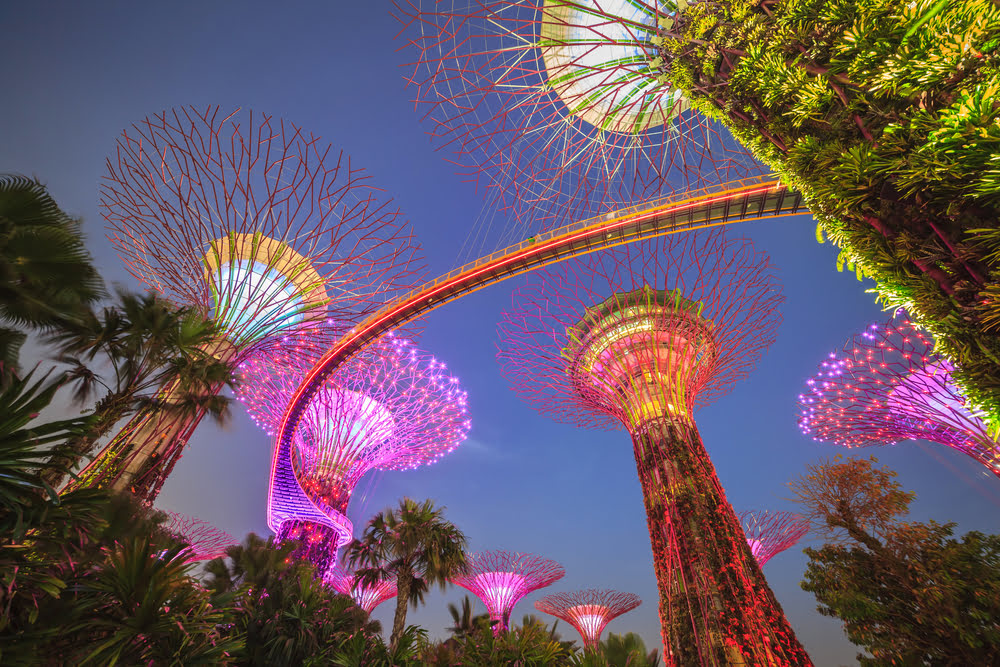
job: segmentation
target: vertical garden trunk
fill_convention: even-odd
[[[694,425],[663,416],[633,428],[633,445],[646,508],[659,592],[659,607],[666,664],[710,666],[732,665],[763,666],[812,664],[767,584],[748,545],[736,515],[729,504]]]

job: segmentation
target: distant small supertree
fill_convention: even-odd
[[[164,528],[178,539],[189,544],[189,548],[186,552],[188,562],[207,560],[226,556],[226,549],[239,543],[234,537],[202,520],[186,515],[171,511],[164,511],[169,518],[162,524]]]
[[[397,590],[395,581],[388,580],[380,581],[373,585],[369,585],[356,581],[354,574],[347,572],[339,566],[334,566],[325,574],[324,581],[340,593],[351,596],[359,607],[369,614],[380,604],[396,596]]]
[[[762,510],[764,511],[744,511],[738,516],[744,529],[751,551],[761,567],[774,556],[791,547],[809,532],[810,522],[803,517],[789,512]]]
[[[534,555],[492,550],[469,554],[467,572],[450,580],[476,595],[487,606],[495,635],[508,630],[511,612],[518,601],[531,592],[550,585],[565,575],[565,569],[555,561]]]
[[[362,476],[372,470],[403,470],[431,464],[463,442],[471,426],[466,403],[467,397],[456,378],[449,374],[444,364],[409,341],[390,333],[372,344],[326,378],[315,398],[305,409],[289,452],[276,449],[269,491],[268,524],[281,539],[296,538],[311,548],[308,556],[323,574],[337,548],[351,539],[346,516],[349,500]],[[270,436],[276,432],[288,403],[311,367],[327,348],[320,343],[299,340],[291,350],[254,357],[240,364],[238,399],[245,404],[251,417]]]
[[[535,602],[535,606],[539,611],[558,617],[571,625],[581,634],[585,649],[594,650],[600,641],[600,637],[604,629],[611,620],[641,605],[641,599],[634,594],[604,589],[586,589],[581,591],[551,594]]]
[[[201,352],[233,367],[246,357],[262,354],[293,337],[318,338],[317,324],[335,339],[397,292],[421,280],[410,229],[347,156],[294,124],[254,112],[223,112],[217,107],[187,107],[152,116],[122,132],[101,188],[101,204],[111,240],[134,277],[178,305],[191,308],[214,320],[219,338]],[[221,382],[190,398],[176,386],[163,387],[156,400],[161,409],[141,410],[81,474],[77,485],[127,489],[148,502],[155,497],[213,396],[221,387]],[[191,404],[187,410],[169,408]]]
[[[628,2],[617,0],[472,0],[457,3],[428,0],[397,0],[396,9],[407,51],[406,77],[414,90],[416,107],[430,125],[430,133],[479,184],[496,190],[500,204],[519,220],[547,228],[566,218],[578,219],[684,189],[765,172],[720,124],[698,113],[662,74],[662,34],[676,19],[679,5],[673,1]]]
[[[995,475],[1000,477],[1000,447],[982,418],[970,410],[967,400],[952,380],[953,365],[935,352],[929,335],[918,329],[900,311],[884,325],[873,324],[847,341],[842,350],[831,354],[821,363],[819,372],[807,381],[808,389],[799,396],[799,427],[815,440],[850,447],[894,444],[906,440],[925,440],[945,445],[973,457]]]

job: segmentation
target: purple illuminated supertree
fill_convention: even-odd
[[[202,561],[225,556],[227,548],[237,544],[237,540],[230,535],[199,519],[171,511],[164,511],[169,519],[162,524],[164,528],[178,539],[189,544],[189,549],[185,552],[187,555],[186,562]]]
[[[293,124],[250,112],[222,113],[216,106],[198,110],[191,106],[150,117],[122,133],[102,187],[101,203],[113,243],[135,277],[179,305],[193,308],[214,320],[221,330],[218,340],[202,351],[232,365],[267,352],[290,336],[316,340],[321,322],[331,342],[394,294],[415,284],[415,245],[397,210],[378,200],[378,194],[350,158]],[[145,500],[154,498],[204,411],[159,410],[141,411],[82,473],[80,484],[129,489]],[[158,403],[169,406],[178,402],[176,385],[161,389]]]
[[[659,608],[666,664],[809,664],[808,658],[763,577],[701,441],[693,416],[694,407],[709,403],[747,375],[774,339],[782,297],[767,258],[744,240],[729,240],[719,231],[664,236],[592,254],[531,274],[526,285],[514,294],[515,310],[505,313],[499,328],[499,357],[504,375],[528,404],[562,421],[603,429],[625,426],[630,433],[643,493],[659,591]]]
[[[416,107],[430,123],[432,136],[455,154],[455,161],[479,184],[496,190],[500,204],[519,219],[550,226],[561,218],[578,219],[679,190],[766,172],[720,125],[695,111],[662,75],[661,34],[678,13],[676,2],[613,0],[471,0],[459,4],[428,0],[396,0],[396,14],[413,61],[406,65],[407,79],[416,92]]]
[[[739,517],[752,553],[761,567],[774,556],[791,547],[809,532],[810,522],[803,517],[789,512],[763,510],[742,512]]]
[[[434,462],[464,441],[470,427],[464,391],[440,361],[391,333],[372,344],[328,377],[312,402],[305,408],[290,451],[276,450],[272,471],[268,507],[268,523],[281,539],[294,538],[312,546],[300,555],[314,561],[321,575],[331,563],[337,548],[352,538],[346,513],[351,494],[361,477],[370,470],[407,470]],[[275,433],[290,399],[315,360],[326,350],[322,345],[300,340],[292,349],[248,359],[237,368],[241,382],[238,397],[247,407],[251,416],[270,436]]]
[[[534,555],[495,550],[469,554],[467,572],[452,579],[452,583],[462,586],[477,596],[486,606],[493,623],[494,635],[507,631],[512,610],[519,600],[533,591],[550,585],[565,575],[565,569],[557,562]]]
[[[638,607],[642,600],[634,594],[604,589],[587,589],[568,593],[558,593],[549,595],[535,602],[535,607],[540,611],[557,617],[572,625],[581,634],[585,650],[594,650],[598,644],[603,630],[611,620]]]
[[[900,311],[884,325],[873,324],[865,331],[852,337],[839,353],[832,353],[821,363],[819,372],[807,382],[808,390],[799,396],[800,429],[815,440],[853,447],[896,443],[905,440],[927,440],[951,447],[976,459],[995,475],[1000,476],[1000,447],[982,419],[970,410],[966,400],[952,380],[953,367],[949,361],[935,353],[929,335],[917,329]]]
[[[351,596],[359,607],[369,614],[380,604],[396,596],[397,590],[395,580],[380,581],[373,585],[366,585],[355,580],[354,574],[346,572],[338,566],[333,566],[325,576],[324,581],[340,593]]]

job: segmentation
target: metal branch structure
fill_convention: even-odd
[[[420,283],[422,271],[409,227],[348,156],[296,125],[260,113],[188,107],[154,115],[122,132],[101,188],[101,203],[110,238],[132,275],[179,306],[193,308],[214,320],[221,331],[217,341],[202,352],[234,365],[248,356],[264,354],[293,337],[316,339],[316,326],[322,323],[330,344],[397,293]],[[181,410],[178,386],[163,387],[158,401],[162,409],[141,411],[81,476],[83,484],[129,489],[146,500],[153,499],[206,409],[196,401],[191,409]]]
[[[430,126],[433,139],[454,154],[454,160],[479,186],[494,190],[498,204],[517,220],[545,229],[565,219],[578,219],[678,190],[741,178],[764,171],[721,125],[697,113],[661,74],[660,31],[668,28],[679,10],[674,2],[613,0],[397,0],[395,15],[402,24],[403,49],[411,61],[405,65],[406,78],[415,92],[415,106]]]
[[[503,314],[498,330],[500,368],[518,394],[532,407],[561,421],[588,427],[629,429],[643,493],[660,596],[659,609],[667,664],[725,665],[730,664],[809,665],[809,661],[755,561],[694,424],[693,410],[719,397],[750,372],[775,337],[782,295],[767,256],[756,252],[748,241],[728,239],[719,231],[662,237],[592,254],[532,274],[514,297],[515,308]]]
[[[815,440],[850,447],[894,444],[907,440],[925,440],[948,446],[974,458],[1000,478],[1000,443],[991,436],[983,419],[969,409],[968,403],[952,379],[953,367],[949,361],[933,351],[933,343],[928,334],[917,329],[901,311],[883,325],[871,324],[866,331],[851,337],[839,352],[831,353],[820,365],[819,372],[807,381],[807,390],[799,396],[799,424],[801,431]]]
[[[305,546],[315,545],[308,555],[322,574],[338,548],[352,538],[346,514],[351,495],[363,475],[372,470],[403,470],[431,464],[463,442],[471,426],[466,396],[457,379],[449,374],[444,363],[390,332],[331,374],[306,408],[291,446],[276,446],[272,467],[268,505],[268,525],[282,538],[299,538]],[[318,342],[300,341],[278,354],[272,352],[243,361],[237,369],[241,384],[236,397],[245,404],[252,419],[270,435],[275,435],[284,411],[311,366],[326,349]],[[296,531],[307,531],[312,541],[301,538]]]
[[[600,641],[600,637],[604,629],[611,620],[638,607],[642,600],[634,594],[605,589],[586,589],[573,592],[551,594],[535,602],[535,608],[544,613],[552,615],[569,623],[581,634],[585,650],[594,650]]]
[[[494,635],[508,630],[511,612],[518,601],[531,592],[550,585],[565,576],[565,570],[559,563],[536,555],[496,550],[468,554],[468,572],[451,579],[452,583],[462,586],[478,597],[486,606],[493,624]]]
[[[162,524],[166,530],[180,540],[189,544],[187,562],[203,561],[226,556],[227,547],[239,544],[234,537],[202,520],[172,511],[164,511],[169,519]]]
[[[357,605],[369,614],[379,605],[397,595],[397,587],[395,581],[380,581],[373,585],[366,585],[355,580],[354,574],[346,572],[338,566],[334,566],[326,574],[324,581],[338,592],[352,597]]]
[[[739,517],[752,553],[761,567],[773,557],[794,545],[808,533],[810,528],[809,521],[803,517],[789,512],[762,510],[741,512]]]

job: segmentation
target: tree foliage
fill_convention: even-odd
[[[914,494],[902,491],[891,470],[875,467],[876,460],[838,460],[815,465],[791,485],[796,498],[833,540],[819,549],[805,549],[810,561],[801,587],[817,596],[819,613],[841,619],[850,640],[868,652],[859,656],[862,665],[985,665],[1000,662],[1000,536],[971,532],[959,539],[953,537],[954,524],[902,522]]]
[[[14,326],[0,327],[0,381],[4,382],[18,370],[19,350],[26,337],[22,327],[51,330],[74,324],[103,293],[103,284],[84,245],[79,222],[62,211],[40,183],[21,176],[0,174],[0,319]]]
[[[661,18],[661,78],[679,86],[698,110],[725,123],[742,143],[793,187],[800,190],[828,236],[842,248],[842,260],[876,280],[878,294],[885,305],[905,307],[914,319],[934,334],[939,348],[959,366],[956,377],[974,403],[987,412],[995,428],[1000,423],[1000,234],[995,230],[1000,207],[1000,69],[1000,6],[990,0],[964,0],[960,2],[875,0],[717,0],[679,4],[680,14]]]
[[[390,643],[391,650],[395,650],[406,625],[407,605],[420,605],[430,586],[437,584],[443,589],[448,585],[451,577],[463,571],[466,566],[466,537],[456,526],[444,519],[443,508],[435,508],[431,500],[420,503],[405,497],[396,508],[381,512],[369,521],[361,538],[348,545],[347,556],[351,567],[363,566],[354,571],[358,583],[371,585],[379,581],[395,579],[397,584],[396,608]]]

